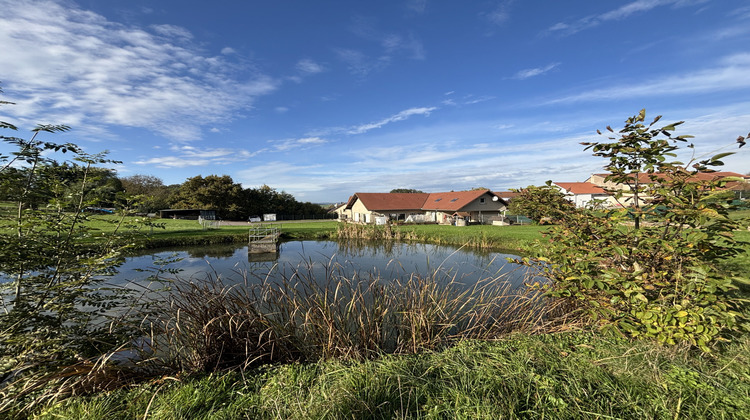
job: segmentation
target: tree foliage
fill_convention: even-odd
[[[569,300],[601,328],[635,337],[650,337],[669,344],[687,342],[708,351],[708,344],[738,327],[741,315],[735,310],[736,302],[729,293],[733,289],[732,276],[740,274],[720,272],[717,264],[744,251],[743,245],[732,235],[744,222],[730,218],[728,212],[732,207],[732,192],[724,188],[726,182],[711,175],[713,166],[722,165],[723,153],[702,161],[685,163],[673,160],[676,150],[692,136],[672,135],[679,123],[657,126],[660,117],[645,125],[645,109],[628,119],[619,133],[607,126],[610,136],[605,141],[585,143],[586,149],[607,160],[608,180],[619,186],[608,189],[625,206],[604,211],[579,210],[562,214],[557,225],[550,230],[546,242],[537,247],[533,257],[522,259],[525,264],[538,268],[552,282],[548,285],[551,295]]]
[[[417,189],[401,188],[395,188],[390,191],[390,193],[425,193],[422,191]]]
[[[226,175],[221,176],[211,175],[206,177],[199,176],[190,178],[184,183],[180,185],[170,199],[171,207],[179,209],[197,209],[216,210],[218,216],[224,219],[239,220],[245,220],[249,217],[258,216],[269,213],[291,217],[300,216],[323,218],[327,213],[325,209],[317,204],[297,201],[294,196],[284,191],[280,192],[266,185],[256,188],[243,189],[240,183],[235,183],[230,176]]]
[[[114,163],[103,154],[89,155],[73,144],[60,144],[39,140],[41,133],[56,133],[68,131],[68,126],[36,126],[30,139],[26,140],[16,137],[0,136],[3,141],[15,147],[15,151],[0,160],[0,185],[15,185],[3,190],[4,205],[0,214],[0,294],[3,303],[0,309],[0,382],[4,382],[4,392],[9,392],[13,384],[40,372],[53,371],[91,357],[99,356],[128,341],[127,330],[111,322],[115,309],[131,305],[130,289],[106,285],[105,278],[119,264],[121,251],[128,246],[128,236],[122,232],[122,219],[112,221],[117,224],[112,235],[93,240],[96,233],[87,222],[86,207],[102,204],[102,189],[110,189],[113,173],[93,165]],[[62,165],[49,156],[49,152],[66,152],[72,159]],[[14,126],[3,122],[3,128],[15,130]],[[112,200],[107,190],[106,200]]]
[[[169,199],[176,187],[165,186],[163,182],[160,178],[149,175],[136,174],[131,176],[120,178],[120,181],[125,194],[133,200],[136,211],[143,213],[153,213],[159,210],[166,209],[170,207]]]
[[[529,186],[525,188],[511,190],[520,193],[513,198],[509,204],[509,211],[513,214],[525,216],[537,223],[539,223],[543,220],[555,221],[575,210],[575,206],[570,200],[566,199],[564,194],[557,188],[552,185],[551,181],[547,181],[545,185],[541,186]]]

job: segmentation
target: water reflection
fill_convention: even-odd
[[[292,241],[282,243],[278,253],[260,254],[248,254],[246,246],[223,245],[155,250],[128,257],[110,281],[117,283],[146,281],[163,259],[179,259],[166,265],[167,269],[178,270],[176,276],[183,279],[203,278],[207,275],[219,275],[226,279],[265,278],[274,273],[288,273],[299,268],[323,275],[332,265],[352,275],[377,275],[385,278],[396,279],[405,278],[413,274],[429,276],[437,272],[444,277],[449,277],[470,283],[489,277],[504,275],[513,277],[520,283],[522,275],[519,267],[506,261],[506,257],[513,257],[513,255],[474,249],[415,243],[359,241]]]

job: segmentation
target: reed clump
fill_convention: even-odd
[[[548,331],[566,322],[561,315],[565,312],[558,302],[548,299],[538,290],[513,283],[504,275],[491,276],[465,285],[455,275],[437,270],[429,277],[410,274],[386,280],[376,273],[348,274],[343,265],[332,259],[322,269],[311,263],[296,267],[273,280],[269,277],[253,278],[246,273],[240,282],[231,282],[215,274],[200,280],[176,280],[172,290],[163,302],[143,324],[150,337],[149,354],[152,362],[177,371],[204,372],[235,368],[245,369],[259,364],[338,359],[372,359],[385,354],[410,354],[441,349],[464,339],[495,339],[514,331]]]

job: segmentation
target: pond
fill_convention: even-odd
[[[519,285],[523,282],[526,269],[506,260],[516,255],[457,247],[412,243],[332,241],[288,241],[280,244],[279,252],[267,254],[249,254],[247,246],[227,245],[215,245],[199,247],[178,247],[160,250],[153,250],[128,257],[109,282],[117,284],[147,281],[149,276],[154,274],[161,261],[173,261],[162,267],[174,271],[161,276],[184,279],[203,279],[210,275],[219,275],[226,281],[240,281],[244,279],[278,278],[296,270],[322,275],[333,267],[340,273],[351,276],[375,275],[388,280],[405,278],[412,275],[429,276],[436,274],[442,278],[450,278],[465,284],[471,284],[482,279],[504,276],[510,282]]]

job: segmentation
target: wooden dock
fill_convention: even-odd
[[[267,225],[259,224],[253,226],[250,230],[249,234],[248,251],[251,254],[274,253],[278,252],[279,248],[279,244],[280,230],[278,226],[274,225]]]

